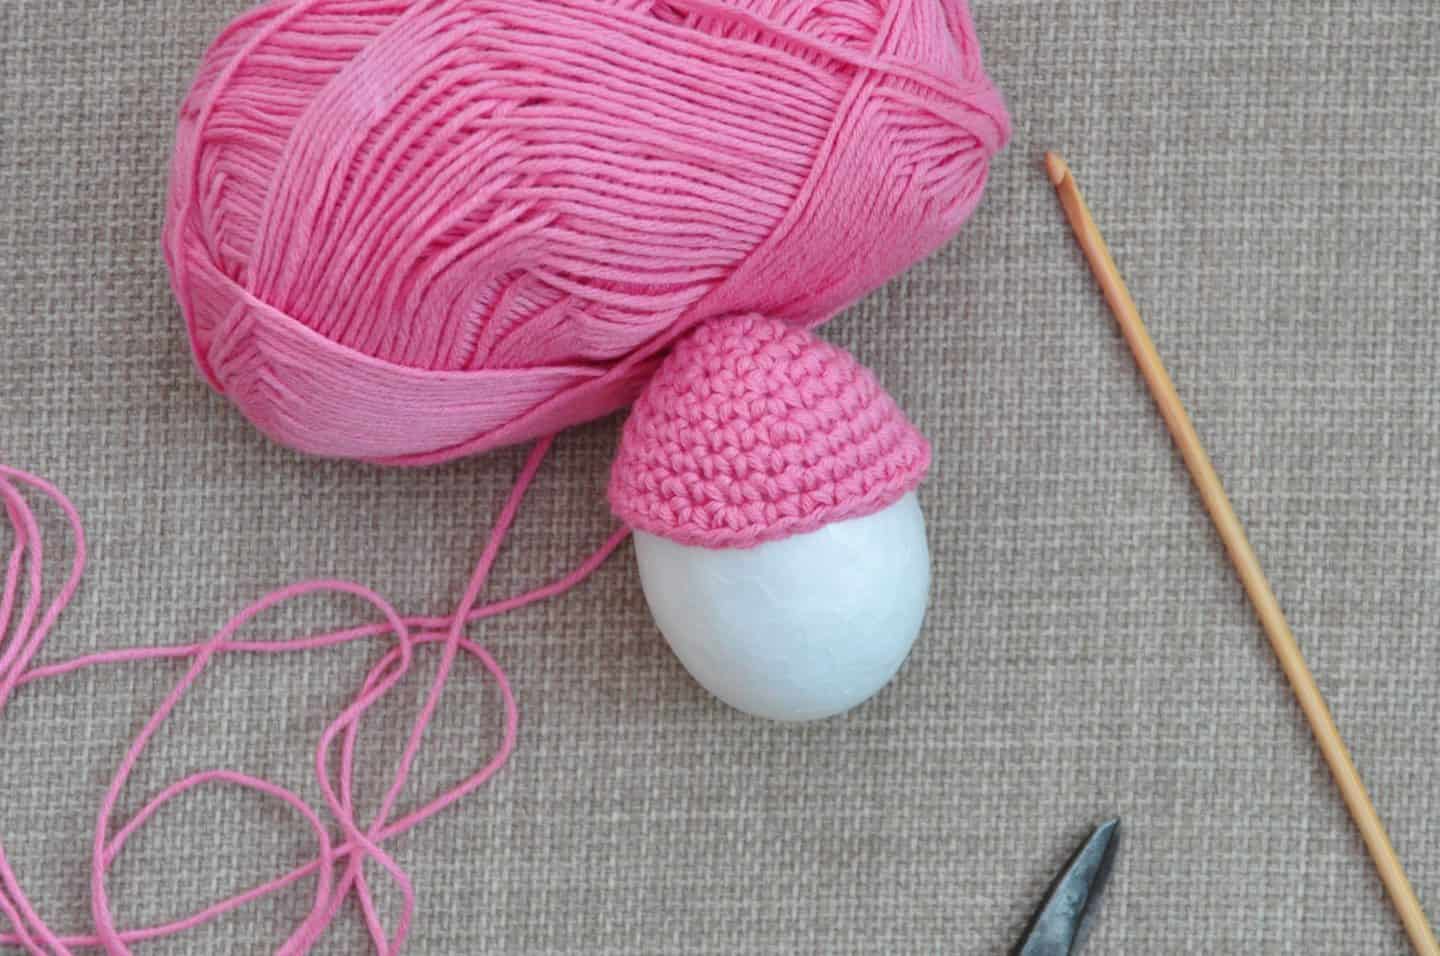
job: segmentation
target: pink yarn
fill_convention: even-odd
[[[174,160],[165,247],[198,362],[213,385],[274,439],[309,453],[414,464],[444,460],[550,434],[622,407],[633,399],[669,345],[695,325],[726,315],[756,313],[811,327],[943,244],[980,198],[990,159],[1009,136],[1002,100],[986,76],[963,0],[274,0],[237,19],[210,48],[183,108]]]
[[[570,576],[522,596],[479,606],[489,570],[555,432],[630,404],[675,343],[695,328],[629,426],[611,497],[629,522],[701,544],[748,544],[881,507],[920,481],[929,450],[863,368],[804,332],[950,239],[980,199],[990,159],[1010,135],[1003,103],[985,74],[964,0],[271,0],[237,19],[209,49],[180,115],[164,247],[197,362],[208,379],[271,437],[303,452],[404,464],[435,462],[539,438],[457,608],[445,618],[404,618],[378,594],[352,582],[316,580],[267,594],[201,644],[116,650],[37,668],[34,659],[79,585],[86,558],[80,516],[58,489],[30,474],[0,465],[0,495],[15,535],[0,597],[0,712],[23,686],[88,667],[167,658],[188,664],[121,761],[98,812],[92,846],[92,932],[60,935],[41,918],[0,846],[0,910],[12,928],[0,941],[39,955],[99,947],[110,954],[191,928],[313,876],[312,911],[276,952],[308,953],[348,898],[357,900],[378,953],[400,952],[414,911],[414,887],[384,844],[475,790],[503,765],[515,745],[517,710],[503,671],[465,632],[467,624],[561,593],[586,578],[626,537],[620,530]],[[229,655],[305,653],[375,637],[390,642],[350,704],[321,733],[314,761],[326,816],[277,784],[231,770],[205,771],[170,785],[117,827],[114,808],[146,748],[212,661]],[[165,926],[121,930],[112,915],[105,875],[132,836],[170,800],[213,783],[242,786],[289,805],[316,833],[316,858],[258,887]],[[467,780],[407,815],[391,818],[449,674],[464,654],[493,676],[505,702],[502,747]],[[359,820],[352,793],[361,719],[408,675],[423,645],[438,645],[441,661],[377,815]],[[375,609],[375,623],[284,641],[245,641],[240,631],[276,604],[321,591],[351,595]],[[75,556],[65,583],[46,603],[36,495],[61,509],[75,538]],[[364,862],[383,868],[404,900],[396,926],[382,925]]]
[[[638,400],[625,426],[609,489],[614,512],[631,527],[686,544],[714,548],[745,547],[817,529],[832,522],[871,514],[893,504],[918,486],[930,463],[930,447],[869,372],[845,351],[787,323],[754,315],[708,323],[677,345]]]
[[[415,892],[407,876],[382,844],[435,815],[483,785],[507,760],[516,742],[517,712],[511,688],[495,659],[464,635],[465,625],[560,594],[587,578],[629,534],[619,531],[569,576],[523,595],[481,606],[478,597],[522,500],[550,445],[546,440],[531,454],[494,528],[463,597],[452,616],[440,618],[403,618],[383,598],[360,585],[341,581],[314,581],[285,587],[253,603],[205,641],[193,645],[145,647],[105,652],[41,667],[30,666],[80,584],[86,556],[84,533],[76,509],[57,488],[35,476],[0,464],[0,496],[15,537],[0,594],[0,715],[15,692],[34,681],[59,677],[87,667],[160,659],[188,661],[189,666],[128,749],[108,788],[97,819],[92,849],[92,933],[61,934],[49,927],[32,904],[0,844],[0,910],[13,929],[0,935],[0,946],[15,945],[36,956],[99,947],[109,954],[128,954],[132,944],[181,933],[313,875],[316,883],[311,913],[275,952],[294,955],[310,951],[350,896],[357,898],[378,954],[400,953],[414,912]],[[215,770],[191,775],[163,789],[123,826],[113,827],[114,809],[139,759],[176,706],[215,659],[234,654],[285,654],[314,651],[376,637],[394,642],[368,674],[355,700],[326,727],[317,744],[315,774],[339,837],[333,840],[322,816],[297,795],[271,782],[235,771]],[[105,876],[131,837],[169,801],[199,787],[219,783],[246,787],[290,806],[310,825],[318,841],[316,858],[268,882],[180,920],[160,926],[121,930],[114,923]],[[452,670],[462,653],[477,662],[496,680],[505,708],[504,736],[499,751],[470,777],[404,816],[390,818]],[[357,819],[354,801],[354,765],[362,717],[410,673],[418,647],[439,644],[442,658],[379,811],[369,822]],[[244,641],[238,634],[259,615],[285,601],[322,592],[352,595],[377,611],[376,623],[284,641]],[[61,509],[74,537],[74,556],[66,581],[47,604],[44,597],[44,547],[39,522],[24,491],[39,495]],[[403,898],[402,914],[393,932],[382,926],[363,864],[371,859],[389,874]],[[338,741],[338,792],[334,761]]]

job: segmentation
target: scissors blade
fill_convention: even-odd
[[[1076,951],[1087,916],[1103,890],[1118,844],[1120,819],[1112,819],[1100,825],[1067,864],[1052,886],[1040,910],[1036,913],[1024,938],[1013,952],[1015,956],[1068,956]]]

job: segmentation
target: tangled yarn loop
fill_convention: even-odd
[[[1009,136],[1004,104],[982,69],[977,40],[963,0],[273,0],[235,21],[210,48],[183,108],[172,172],[165,248],[200,369],[265,433],[303,452],[411,464],[439,461],[550,434],[629,404],[670,344],[699,322],[755,312],[806,327],[820,322],[950,239],[980,198],[990,159]]]
[[[0,716],[15,692],[30,684],[88,668],[148,660],[177,660],[189,664],[127,751],[107,789],[93,834],[91,884],[93,933],[60,935],[41,918],[0,844],[0,912],[10,924],[8,933],[0,923],[0,948],[16,944],[35,956],[99,947],[112,956],[130,953],[130,945],[183,932],[310,877],[316,882],[310,914],[276,952],[288,956],[310,951],[351,895],[357,900],[378,954],[397,954],[404,946],[414,910],[415,891],[403,868],[382,846],[477,790],[505,764],[516,744],[517,708],[506,676],[487,651],[464,634],[468,625],[560,594],[587,578],[624,540],[628,532],[618,531],[569,575],[522,595],[481,606],[479,598],[509,529],[550,445],[541,441],[523,468],[454,613],[443,617],[403,617],[379,595],[359,584],[323,579],[287,586],[254,602],[207,639],[196,644],[118,649],[37,667],[34,662],[51,631],[79,587],[86,560],[85,537],[77,510],[57,488],[34,475],[0,464],[0,494],[14,539],[0,589]],[[272,782],[230,769],[197,772],[161,790],[121,827],[111,824],[118,802],[139,760],[179,703],[215,660],[233,655],[313,652],[377,637],[392,642],[367,675],[355,699],[321,732],[315,755],[315,778],[338,836],[302,797]],[[169,802],[201,786],[236,785],[276,800],[296,811],[316,835],[318,853],[313,860],[261,885],[166,925],[124,930],[116,927],[105,876],[130,839]],[[429,724],[439,705],[452,670],[463,657],[478,663],[497,684],[504,707],[504,732],[498,752],[466,779],[408,813],[394,815]],[[377,813],[368,822],[358,818],[354,788],[356,755],[363,717],[411,674],[419,647],[438,646],[440,661]],[[284,602],[319,593],[347,595],[368,604],[376,614],[373,623],[287,640],[245,640],[241,632],[257,618]],[[74,538],[69,575],[46,602],[44,541],[32,496],[61,510]],[[403,902],[395,929],[383,926],[363,864],[373,860],[394,882]]]

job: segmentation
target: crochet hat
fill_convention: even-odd
[[[836,521],[877,513],[919,486],[930,463],[930,447],[871,374],[847,352],[785,322],[749,314],[705,324],[677,345],[636,403],[624,429],[608,492],[615,514],[633,528],[684,544],[715,548],[742,548],[814,530]]]

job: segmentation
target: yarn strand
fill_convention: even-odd
[[[145,724],[119,763],[98,812],[91,850],[92,933],[59,935],[45,922],[25,893],[0,841],[0,913],[10,922],[10,932],[0,933],[0,946],[16,946],[37,956],[97,948],[113,956],[130,953],[133,944],[184,933],[311,877],[317,881],[308,915],[275,952],[288,956],[310,952],[353,894],[377,953],[388,956],[402,951],[414,915],[416,892],[406,872],[383,845],[475,792],[506,764],[517,742],[518,710],[511,686],[496,659],[465,634],[466,626],[555,596],[583,582],[629,535],[619,529],[568,575],[522,594],[483,605],[478,602],[495,562],[552,442],[546,438],[535,445],[498,517],[455,612],[443,617],[403,617],[382,596],[352,581],[319,580],[289,585],[252,603],[204,641],[190,645],[139,647],[96,653],[53,664],[29,666],[78,588],[86,563],[85,535],[78,511],[59,489],[34,475],[0,464],[0,494],[14,537],[0,593],[0,716],[13,694],[27,685],[94,667],[157,660],[188,661],[188,667]],[[233,654],[284,654],[325,650],[379,637],[394,642],[368,672],[356,697],[323,730],[315,750],[314,773],[339,838],[334,838],[324,820],[300,795],[271,782],[233,770],[203,770],[163,788],[121,826],[111,827],[116,806],[147,747],[186,694],[199,682],[214,659]],[[242,787],[283,803],[298,814],[316,835],[316,857],[281,875],[182,918],[155,926],[123,930],[116,925],[105,877],[131,838],[172,800],[212,784]],[[479,663],[498,688],[504,715],[501,744],[485,764],[463,780],[408,813],[390,820],[461,654]],[[419,648],[438,644],[442,656],[377,813],[363,826],[355,817],[354,779],[361,720],[410,674]],[[237,636],[258,617],[297,598],[320,594],[346,595],[371,606],[380,621],[283,641],[244,640]],[[65,517],[75,546],[69,574],[49,604],[44,604],[44,550],[40,525],[27,493],[51,502]],[[385,928],[363,865],[373,860],[394,883],[401,898],[401,913],[393,929]],[[339,739],[338,774],[330,765]]]

